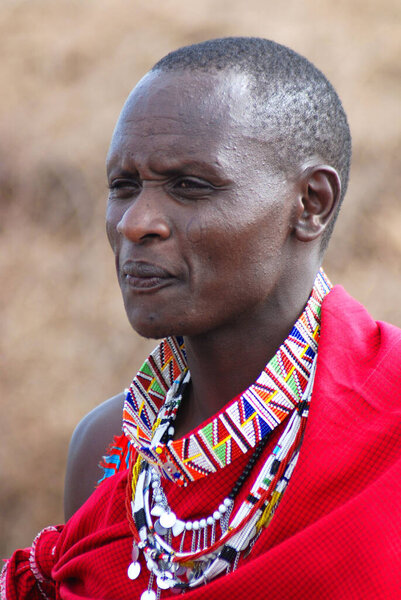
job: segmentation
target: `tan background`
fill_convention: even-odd
[[[113,126],[126,95],[141,75],[161,56],[180,45],[225,35],[260,35],[287,44],[308,57],[329,76],[345,103],[354,137],[354,158],[351,185],[341,219],[325,264],[332,280],[343,284],[378,317],[401,325],[400,266],[401,262],[400,151],[401,20],[399,0],[285,0],[137,0],[0,0],[0,221],[1,311],[0,532],[0,555],[6,554],[19,545],[29,544],[34,533],[44,526],[62,521],[62,491],[67,445],[73,428],[80,418],[99,402],[124,388],[146,351],[127,325],[115,280],[113,261],[103,231],[106,191],[104,160]]]

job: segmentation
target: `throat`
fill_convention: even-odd
[[[189,368],[191,375],[191,382],[187,389],[177,416],[175,430],[175,439],[182,437],[198,427],[217,413],[226,405],[243,392],[256,380],[277,349],[278,344],[271,348],[267,347],[266,342],[259,345],[255,339],[251,349],[244,346],[239,351],[231,345],[221,350],[209,345],[207,351],[195,354],[191,351],[193,347],[190,340],[185,340]]]
[[[318,327],[318,321],[312,328],[312,324],[318,317],[322,299],[331,287],[325,279],[323,273],[319,273],[311,296],[309,286],[304,289],[303,294],[298,296],[295,304],[292,296],[283,293],[281,298],[271,300],[272,306],[265,306],[248,314],[241,315],[228,327],[223,327],[198,336],[189,336],[184,338],[188,366],[191,376],[191,382],[177,416],[175,438],[178,439],[195,429],[215,415],[252,385],[256,381],[296,327],[301,327],[294,334],[301,339],[311,337],[311,345],[315,344],[313,339]],[[292,364],[294,355],[302,354],[302,343],[297,342],[293,348],[284,351],[284,363]],[[281,374],[288,368],[283,364],[279,369]],[[307,313],[305,324],[302,318],[303,313]]]
[[[180,439],[195,429],[212,415],[206,415],[205,411],[202,410],[202,405],[197,402],[194,398],[192,380],[191,380],[183,397],[175,422],[175,428],[174,439]]]

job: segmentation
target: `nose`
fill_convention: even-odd
[[[167,218],[162,209],[163,203],[160,198],[156,198],[157,194],[153,191],[144,189],[126,209],[117,225],[117,231],[134,243],[142,243],[151,239],[157,239],[164,240],[169,238],[171,234],[171,229]]]

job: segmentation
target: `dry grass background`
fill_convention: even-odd
[[[4,556],[16,546],[28,544],[34,533],[46,524],[62,521],[62,489],[67,447],[72,430],[81,417],[103,399],[120,391],[127,384],[146,351],[144,344],[128,329],[115,279],[113,261],[103,233],[106,186],[103,165],[113,126],[124,100],[133,85],[159,57],[180,45],[225,35],[258,35],[275,39],[306,55],[329,76],[343,99],[354,135],[354,161],[348,198],[325,264],[332,280],[343,284],[378,317],[401,325],[400,278],[401,250],[400,164],[401,6],[398,0],[288,0],[284,3],[277,0],[0,0],[0,181],[1,351],[0,554]]]

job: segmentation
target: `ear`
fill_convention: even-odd
[[[301,193],[299,197],[297,220],[295,227],[295,235],[301,241],[308,242],[320,237],[333,217],[341,195],[341,184],[339,176],[335,169],[327,165],[309,166],[303,172],[301,176]]]

